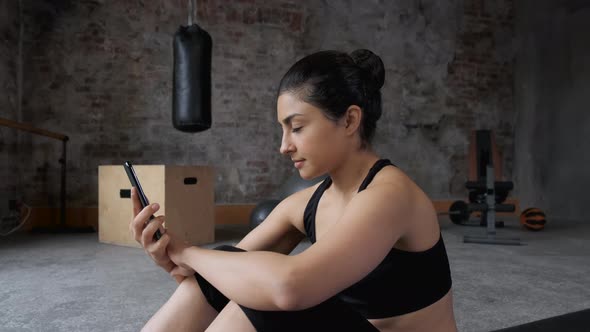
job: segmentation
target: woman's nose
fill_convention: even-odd
[[[288,154],[292,152],[293,150],[293,146],[288,137],[288,135],[283,135],[280,148],[280,153],[283,154]]]

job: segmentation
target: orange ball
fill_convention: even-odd
[[[520,216],[520,222],[525,228],[529,230],[538,231],[544,229],[546,222],[546,217],[544,212],[540,209],[532,207],[534,208],[529,208],[523,211]]]

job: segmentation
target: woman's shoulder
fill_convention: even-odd
[[[434,207],[429,197],[419,186],[415,181],[402,170],[396,167],[384,167],[381,171],[376,174],[374,179],[367,188],[386,188],[386,190],[381,190],[381,192],[385,192],[392,196],[392,204],[397,202],[404,205],[417,212],[426,213],[430,215],[434,212]]]
[[[412,251],[419,251],[425,248],[430,248],[438,239],[439,228],[437,215],[432,201],[428,196],[407,174],[397,167],[385,167],[375,176],[374,180],[371,184],[377,186],[385,186],[389,187],[388,192],[392,192],[392,197],[400,198],[403,197],[403,203],[409,208],[407,212],[408,219],[406,221],[409,225],[408,231],[404,237],[400,238],[400,248]]]
[[[373,179],[367,188],[378,186],[385,186],[389,187],[396,192],[400,191],[406,193],[415,190],[417,186],[413,180],[403,171],[397,167],[393,165],[389,166],[383,167],[380,171],[376,173]]]

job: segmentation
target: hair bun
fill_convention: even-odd
[[[375,54],[371,51],[366,49],[359,49],[352,52],[350,56],[353,60],[365,73],[367,80],[366,79],[367,87],[372,90],[377,91],[384,85],[385,75],[384,65],[380,57]]]

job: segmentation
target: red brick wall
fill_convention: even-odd
[[[475,0],[465,0],[462,21],[458,32],[454,57],[448,66],[448,81],[449,94],[446,99],[446,105],[455,111],[454,120],[458,128],[467,135],[471,130],[484,129],[494,129],[497,143],[503,153],[504,175],[510,179],[512,171],[514,124],[513,78],[514,62],[512,44],[514,32],[514,5],[512,0],[495,1]],[[458,171],[451,183],[451,193],[462,194],[465,180],[467,176],[466,171],[467,160],[465,155],[459,153],[451,157],[453,164]]]

